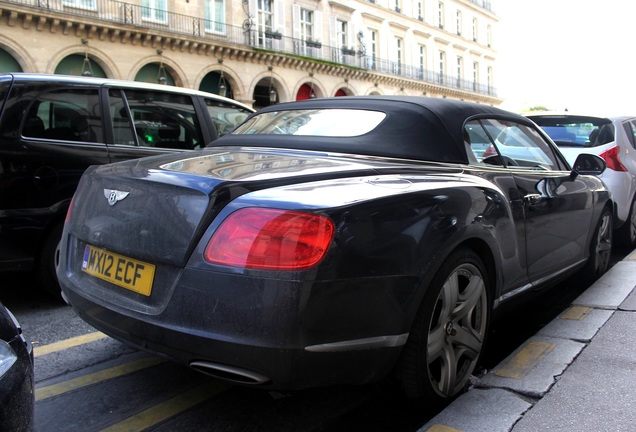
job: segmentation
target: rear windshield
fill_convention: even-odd
[[[363,135],[371,131],[385,118],[386,114],[378,111],[350,109],[306,109],[263,113],[256,115],[237,128],[232,134],[275,134],[305,136],[340,137],[351,137]]]
[[[615,141],[615,130],[613,125],[609,119],[590,117],[571,117],[548,116],[544,117],[529,117],[534,121],[547,133],[558,146],[563,147],[593,147],[609,143]]]

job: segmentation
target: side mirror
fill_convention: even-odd
[[[597,176],[603,173],[607,166],[605,161],[600,157],[596,155],[583,153],[579,154],[574,163],[572,171],[572,179],[578,175],[592,175]]]

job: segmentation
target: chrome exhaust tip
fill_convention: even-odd
[[[196,370],[216,378],[241,384],[258,385],[263,384],[271,380],[267,377],[255,372],[236,367],[216,363],[207,361],[192,361],[189,366]]]

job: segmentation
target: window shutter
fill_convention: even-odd
[[[346,48],[352,48],[357,51],[357,34],[354,30],[355,26],[354,26],[352,21],[349,21],[347,25],[347,29],[348,33],[347,37],[348,47]]]
[[[273,28],[280,33],[284,34],[285,29],[284,2],[281,0],[274,0],[274,18],[275,22]]]
[[[330,35],[330,45],[333,47],[337,47],[338,43],[337,42],[337,19],[335,16],[331,16]]]
[[[298,39],[300,39],[301,35],[300,34],[300,6],[294,3],[292,11],[293,15],[292,19],[293,33],[293,38]]]
[[[315,11],[314,14],[314,39],[320,43],[323,39],[322,15],[322,11]]]

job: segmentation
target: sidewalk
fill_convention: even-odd
[[[636,290],[636,250],[614,266],[572,303],[570,307],[526,342],[495,368],[482,377],[477,385],[459,398],[421,428],[418,432],[483,432],[590,431],[636,431]]]

